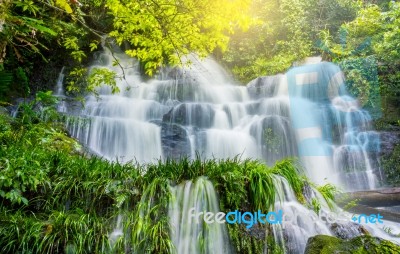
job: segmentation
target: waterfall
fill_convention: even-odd
[[[313,236],[322,234],[325,235],[333,235],[329,227],[329,223],[324,223],[323,220],[315,219],[319,216],[314,212],[298,202],[293,191],[285,178],[277,175],[274,180],[274,185],[277,192],[276,196],[277,200],[275,204],[275,210],[282,210],[286,220],[281,224],[276,224],[272,225],[272,229],[275,240],[281,247],[282,249],[287,251],[287,253],[304,253],[308,238]],[[327,210],[329,210],[326,204],[323,203],[323,197],[317,197],[318,202],[322,202],[322,207]],[[317,194],[313,191],[313,195]]]
[[[207,224],[201,219],[193,218],[189,215],[209,212],[216,213],[220,212],[219,207],[219,203],[212,183],[204,177],[200,177],[195,182],[189,181],[175,187],[171,187],[172,201],[169,206],[168,214],[170,219],[171,231],[171,239],[176,249],[176,253],[181,254],[189,253],[193,254],[208,253],[233,253],[229,242],[229,238],[225,224],[221,224],[215,223]]]
[[[54,95],[64,96],[65,94],[63,85],[64,75],[64,71],[65,67],[62,67],[62,68],[58,76],[55,89]]]
[[[99,97],[87,96],[86,105],[78,115],[86,119],[86,124],[81,124],[77,121],[67,124],[73,136],[78,138],[92,151],[110,160],[130,161],[135,160],[142,163],[153,162],[158,159],[173,158],[177,159],[181,156],[192,156],[197,153],[204,158],[227,158],[240,155],[242,159],[249,158],[261,159],[270,165],[283,158],[290,156],[299,156],[306,166],[307,176],[315,183],[322,184],[327,181],[347,190],[373,189],[377,186],[379,137],[370,126],[371,118],[369,114],[358,106],[357,100],[350,97],[346,91],[343,74],[337,66],[331,63],[312,61],[305,65],[292,68],[287,73],[269,77],[260,77],[249,83],[247,87],[236,85],[225,71],[212,59],[199,60],[191,55],[187,58],[194,64],[183,68],[165,68],[156,78],[146,81],[142,78],[136,62],[122,53],[112,54],[108,50],[98,55],[91,68],[106,67],[122,75],[120,67],[113,65],[115,56],[124,69],[125,79],[117,79],[121,93],[111,94],[110,89],[105,86],[98,89]],[[57,82],[57,91],[62,91],[61,82]]]
[[[261,160],[270,165],[286,157],[296,156],[301,158],[308,177],[317,184],[332,183],[347,191],[377,188],[379,135],[371,129],[371,118],[346,91],[344,75],[338,67],[332,63],[314,62],[292,68],[285,74],[255,79],[246,86],[238,86],[221,67],[210,58],[200,61],[190,55],[192,66],[180,68],[165,68],[154,79],[146,80],[141,76],[137,62],[121,53],[106,52],[99,54],[91,68],[105,67],[115,71],[122,77],[121,68],[112,64],[115,56],[124,70],[125,78],[116,80],[121,93],[114,94],[105,86],[98,89],[99,97],[87,95],[85,107],[76,115],[80,118],[68,120],[67,127],[72,135],[77,138],[93,152],[110,160],[128,161],[135,160],[143,164],[169,158],[178,159],[182,156],[194,157],[197,153],[202,158],[231,158],[239,155],[241,159],[250,158]],[[188,222],[188,211],[194,207],[196,213],[207,211],[215,213],[219,211],[218,202],[212,184],[203,177],[171,188],[173,199],[169,208],[172,240],[178,253],[229,253],[230,247],[225,226],[218,224],[205,225],[201,223],[193,225]],[[332,234],[329,223],[317,222],[308,217],[313,211],[298,203],[285,178],[276,177],[275,182],[279,197],[275,207],[288,214],[295,213],[304,215],[298,220],[282,225],[273,225],[273,233],[276,241],[293,253],[302,253],[309,237],[318,234]],[[349,235],[357,235],[349,225]]]
[[[65,67],[62,67],[62,68],[58,76],[56,84],[54,91],[54,95],[60,99],[60,100],[57,105],[57,110],[60,112],[65,113],[68,111],[67,106],[65,99],[66,98],[63,84],[64,78],[64,71]]]
[[[344,76],[339,67],[331,63],[322,62],[293,68],[287,72],[285,81],[288,88],[287,93],[290,103],[291,121],[297,138],[299,154],[306,166],[308,175],[314,182],[321,184],[326,180],[347,190],[374,189],[377,183],[376,175],[379,175],[376,158],[379,151],[379,135],[370,127],[371,119],[369,114],[358,106],[358,101],[347,94]]]

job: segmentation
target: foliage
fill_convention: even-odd
[[[229,235],[232,241],[234,248],[238,254],[254,254],[263,253],[264,247],[265,249],[265,244],[264,239],[257,239],[256,237],[249,235],[245,228],[237,224],[227,224]],[[271,253],[279,254],[281,253],[278,253],[273,252]],[[273,241],[273,240],[269,242],[267,243],[269,243]],[[263,230],[265,229],[260,229]],[[270,247],[269,250],[271,249]]]
[[[132,228],[132,244],[135,252],[139,253],[143,253],[148,251],[152,253],[173,253],[174,248],[169,236],[169,227],[167,211],[168,204],[170,199],[169,186],[167,179],[156,178],[144,186],[141,199],[136,208],[134,213],[132,213],[130,218],[133,223]]]
[[[247,13],[248,1],[215,1],[203,0],[199,1],[187,0],[174,3],[163,0],[135,1],[131,2],[116,0],[90,0],[72,1],[60,0],[54,1],[32,0],[4,0],[0,9],[0,72],[4,70],[13,72],[20,65],[29,76],[34,76],[36,69],[35,63],[44,64],[50,58],[65,58],[70,61],[72,72],[69,78],[68,91],[75,94],[90,92],[100,83],[111,85],[113,91],[117,92],[116,86],[110,80],[112,73],[106,73],[102,70],[90,75],[88,80],[83,80],[76,70],[82,70],[87,63],[88,59],[92,52],[97,50],[101,41],[103,47],[113,48],[110,41],[105,39],[106,35],[113,37],[119,45],[126,45],[124,49],[127,54],[138,59],[142,64],[147,74],[152,75],[162,66],[166,65],[189,64],[183,57],[191,52],[203,57],[207,56],[216,48],[225,50],[230,35],[234,29],[239,27],[244,29],[248,26],[249,20]],[[24,97],[32,91],[24,88]],[[15,86],[25,86],[15,80]],[[61,48],[67,49],[63,53]],[[56,55],[61,53],[61,57]]]
[[[382,240],[368,235],[359,236],[348,240],[345,240],[330,236],[324,235],[318,235],[311,238],[308,242],[305,252],[307,254],[311,254],[346,253],[352,253],[363,254],[372,253],[376,254],[383,253],[398,253],[400,250],[399,246],[386,240]]]
[[[12,83],[13,77],[13,76],[11,72],[4,71],[0,71],[0,99],[3,98],[4,98],[4,96],[10,89],[10,84]]]
[[[333,185],[329,183],[322,186],[318,186],[317,189],[319,192],[323,197],[328,205],[330,209],[333,209],[335,199],[335,195],[338,193],[338,189]]]
[[[319,213],[321,209],[321,205],[319,201],[317,200],[319,199],[313,198],[311,200],[311,207],[316,214],[320,214]]]
[[[30,216],[29,218],[23,211],[18,211],[11,215],[7,215],[8,211],[2,210],[0,214],[0,219],[2,223],[0,230],[2,237],[2,253],[15,253],[16,249],[24,253],[85,253],[89,252],[96,253],[103,253],[110,250],[108,239],[104,237],[109,229],[105,226],[106,222],[95,214],[85,213],[80,209],[67,211],[54,211],[42,217]]]
[[[45,10],[40,10],[38,6],[32,1],[15,1],[7,0],[2,2],[1,13],[1,18],[4,22],[1,27],[2,32],[0,35],[0,61],[1,69],[4,68],[3,64],[8,51],[13,51],[19,61],[23,61],[23,54],[19,50],[29,50],[40,54],[40,48],[47,48],[39,39],[42,35],[45,41],[50,36],[56,36],[57,32],[46,26],[44,20],[36,18],[37,14]]]
[[[255,207],[255,210],[259,210],[263,211],[267,210],[275,205],[276,192],[273,175],[260,165],[254,168],[250,173],[250,198]]]
[[[118,45],[127,41],[134,47],[125,51],[127,54],[138,59],[143,62],[147,74],[151,75],[161,66],[166,64],[175,65],[181,63],[182,57],[192,52],[204,57],[218,47],[225,48],[228,40],[227,33],[231,32],[233,27],[237,24],[243,26],[245,21],[243,13],[249,1],[214,1],[204,0],[198,1],[188,0],[177,2],[172,5],[170,1],[160,0],[140,1],[126,2],[118,0],[108,0],[107,5],[114,17],[114,30],[109,34],[117,39]]]
[[[400,87],[398,81],[399,74],[398,70],[399,62],[399,56],[397,52],[397,46],[399,42],[399,37],[397,32],[399,25],[400,6],[398,2],[391,1],[387,4],[387,8],[375,5],[364,5],[358,13],[356,18],[352,21],[342,25],[337,34],[333,34],[325,30],[321,32],[321,42],[320,46],[323,51],[324,58],[338,62],[343,69],[349,81],[348,85],[352,93],[359,98],[361,102],[367,109],[372,110],[373,116],[380,117],[381,101],[384,109],[384,117],[387,117],[390,122],[392,117],[398,117],[400,113],[397,111],[394,115],[390,114],[391,108],[396,108],[398,105],[397,101],[400,94]],[[378,99],[381,97],[382,101]]]
[[[92,69],[87,79],[87,81],[89,85],[87,88],[87,90],[96,94],[97,94],[96,89],[97,88],[102,86],[103,85],[107,85],[111,88],[111,92],[113,93],[117,93],[119,92],[119,88],[116,84],[116,76],[115,72],[111,71],[106,68],[95,68],[93,69]]]
[[[392,154],[391,154],[387,156],[382,159],[382,166],[384,173],[386,177],[386,182],[391,186],[399,186],[400,182],[400,167],[399,163],[400,159],[400,145],[396,145],[396,146],[393,150]]]
[[[19,113],[15,120],[1,114],[0,157],[0,202],[3,206],[0,210],[0,252],[5,253],[14,253],[27,251],[52,253],[123,252],[127,249],[137,252],[170,253],[174,251],[169,235],[168,204],[170,200],[169,186],[204,176],[212,181],[220,197],[220,208],[228,210],[236,209],[249,210],[261,209],[265,211],[274,205],[280,182],[287,182],[300,197],[304,180],[300,167],[294,160],[283,160],[270,169],[261,162],[249,160],[241,160],[237,157],[229,160],[191,160],[184,158],[178,161],[169,160],[147,165],[138,165],[132,162],[124,164],[117,162],[110,162],[94,157],[89,158],[84,154],[76,141],[66,136],[61,126],[56,122],[45,122],[33,108],[36,105],[32,103]],[[231,228],[232,237],[236,237],[235,245],[240,253],[258,253],[265,240],[253,238],[237,228]],[[55,101],[50,92],[42,92],[37,95],[36,104],[47,105],[53,105]],[[257,187],[261,183],[261,189]]]
[[[252,3],[252,12],[256,20],[247,32],[242,32],[238,31],[232,36],[227,53],[223,55],[224,62],[232,69],[234,73],[241,81],[246,82],[259,76],[266,75],[270,75],[285,71],[296,61],[302,60],[318,51],[315,45],[318,40],[320,31],[326,29],[332,33],[336,32],[342,23],[353,20],[360,5],[360,1],[348,1],[336,0],[334,1],[322,0],[305,1],[307,0],[261,1],[254,0]]]
[[[52,1],[32,0],[4,0],[0,9],[1,30],[0,37],[0,71],[4,70],[9,72],[13,72],[15,77],[10,85],[13,85],[16,89],[7,96],[29,96],[32,92],[33,85],[28,83],[28,78],[35,76],[37,72],[43,69],[42,65],[47,63],[49,59],[54,59],[56,58],[66,60],[71,59],[75,60],[79,64],[86,56],[84,46],[94,41],[89,34],[95,32],[85,24],[84,15],[77,6],[72,6],[69,1],[63,0]],[[67,49],[66,53],[56,56],[62,52],[59,48]],[[85,16],[87,20],[91,19],[87,16]]]
[[[369,111],[371,115],[375,118],[379,118],[381,115],[381,107],[379,79],[377,67],[378,64],[376,60],[373,56],[362,58],[350,58],[342,61],[338,64],[342,69],[346,75],[346,86],[350,94],[358,99],[360,106]]]

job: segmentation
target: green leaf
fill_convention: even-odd
[[[73,11],[71,7],[66,0],[56,0],[56,5],[62,8],[69,14],[73,13]]]
[[[40,31],[44,33],[51,34],[49,35],[56,36],[57,34],[58,33],[48,27],[44,26],[43,24],[44,24],[43,20],[34,19],[34,18],[25,17],[21,17],[22,21],[23,19],[27,25],[36,30]]]

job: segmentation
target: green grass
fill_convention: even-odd
[[[302,191],[306,179],[303,174],[301,166],[295,159],[285,159],[270,168],[260,161],[242,160],[238,157],[224,160],[201,160],[198,155],[193,161],[185,157],[178,161],[168,160],[146,165],[139,165],[133,162],[124,164],[109,161],[83,153],[80,145],[65,132],[61,123],[52,118],[42,117],[30,108],[32,103],[24,108],[17,120],[0,114],[0,253],[124,253],[128,252],[143,253],[175,253],[169,235],[168,204],[171,198],[169,186],[204,176],[212,182],[218,194],[222,211],[237,210],[245,211],[270,210],[276,202],[278,183],[283,176],[294,192],[300,202],[305,202]],[[249,235],[238,232],[241,227],[229,228],[236,247],[240,246],[242,252],[246,249],[240,243],[249,243],[254,252],[267,241],[252,239]],[[110,234],[116,226],[118,216],[122,218],[123,226],[123,236],[110,243]],[[320,190],[325,198],[331,198],[331,189],[326,187]]]

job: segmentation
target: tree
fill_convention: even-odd
[[[202,57],[209,55],[217,47],[225,49],[229,39],[228,34],[233,32],[233,28],[238,26],[244,28],[247,24],[247,19],[243,11],[247,9],[248,1],[230,0],[215,1],[211,0],[185,0],[181,1],[159,0],[130,1],[118,0],[108,0],[107,5],[114,18],[114,29],[110,34],[120,44],[126,41],[133,47],[125,51],[127,54],[138,59],[143,63],[147,74],[153,74],[159,67],[167,64],[172,65],[180,64],[183,56],[193,52]]]
[[[380,105],[374,102],[379,95],[383,98],[384,108],[386,117],[393,118],[399,117],[399,112],[390,108],[398,108],[398,98],[400,95],[400,72],[398,71],[400,66],[400,55],[398,50],[398,46],[400,42],[400,37],[398,32],[400,28],[400,3],[392,1],[385,6],[384,3],[380,3],[382,7],[373,4],[365,5],[358,13],[356,18],[352,21],[342,25],[337,34],[332,34],[326,30],[321,32],[321,48],[323,49],[325,58],[331,60],[340,64],[344,71],[348,79],[348,83],[350,90],[356,96],[364,97],[365,104],[380,109]],[[386,115],[391,111],[396,112],[394,116]]]
[[[0,9],[0,70],[13,71],[23,63],[21,67],[26,74],[34,73],[33,69],[34,63],[47,60],[47,55],[53,56],[49,49],[56,55],[60,54],[58,48],[62,47],[68,50],[60,53],[73,60],[75,67],[70,72],[68,91],[79,93],[84,89],[89,88],[92,92],[96,86],[107,82],[113,74],[104,70],[95,72],[89,81],[97,81],[93,84],[87,84],[87,70],[85,60],[91,51],[96,51],[101,40],[106,36],[114,37],[118,44],[124,43],[127,54],[138,59],[142,63],[147,74],[151,75],[163,65],[171,65],[182,64],[182,57],[189,53],[195,53],[202,57],[209,55],[216,48],[225,49],[229,39],[229,35],[238,27],[246,27],[248,22],[247,9],[248,1],[230,0],[215,1],[207,0],[184,0],[180,1],[160,0],[83,0],[79,1],[59,0],[54,1],[36,0],[3,0]],[[9,75],[0,75],[0,80],[9,80]],[[2,92],[0,87],[0,97]]]
[[[224,55],[224,61],[233,71],[240,80],[246,82],[258,76],[265,75],[270,75],[285,71],[291,66],[294,61],[302,60],[303,58],[317,53],[318,49],[316,46],[321,29],[327,28],[330,32],[335,33],[344,22],[353,20],[360,5],[360,1],[329,0],[270,0],[266,1],[258,0],[252,0],[252,12],[257,20],[251,28],[246,32],[239,32],[234,35],[230,42],[227,54]]]

